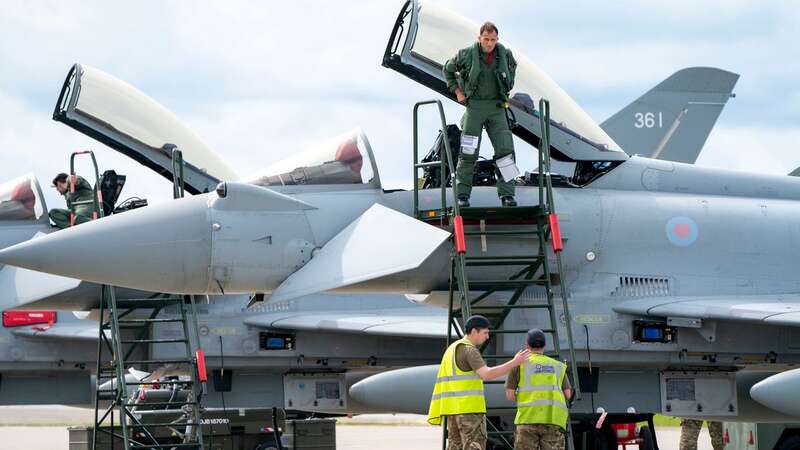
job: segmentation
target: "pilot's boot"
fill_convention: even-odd
[[[514,197],[512,196],[505,196],[501,197],[502,206],[507,207],[516,207],[517,203]]]

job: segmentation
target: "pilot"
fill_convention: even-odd
[[[546,341],[545,333],[539,329],[530,329],[526,337],[526,346],[531,353],[523,365],[513,369],[505,382],[506,398],[517,403],[517,411],[515,419],[516,430],[514,450],[563,450],[565,446],[565,439],[568,411],[567,401],[572,395],[571,385],[566,375],[567,365],[543,354]]]
[[[681,420],[681,432],[679,450],[697,450],[698,446],[698,438],[703,424],[703,420],[686,419]],[[722,423],[717,421],[707,421],[707,424],[713,450],[723,450],[725,446],[723,436],[723,430]]]
[[[484,127],[494,148],[494,159],[498,174],[497,191],[503,206],[516,206],[513,178],[519,173],[515,163],[514,149],[512,135],[506,117],[506,110],[510,92],[513,87],[517,64],[510,50],[498,43],[498,29],[492,22],[486,22],[481,26],[477,42],[461,50],[445,63],[443,70],[448,89],[456,95],[458,102],[467,106],[461,122],[462,132],[461,142],[456,174],[458,204],[463,207],[469,206],[475,166],[479,153],[480,138]]]
[[[70,226],[70,213],[69,209],[73,202],[90,202],[74,205],[75,218],[75,224],[80,224],[92,220],[92,216],[94,211],[93,201],[94,191],[90,184],[82,177],[76,175],[75,187],[74,192],[70,192],[67,173],[59,173],[53,180],[53,185],[59,193],[65,197],[68,209],[50,209],[49,216],[54,223],[56,227],[62,229]]]
[[[483,388],[483,382],[503,376],[526,360],[530,354],[529,350],[519,351],[513,359],[499,366],[488,368],[481,355],[479,347],[489,339],[489,330],[490,324],[487,318],[476,314],[465,322],[465,336],[448,347],[443,356],[438,373],[431,400],[428,418],[428,422],[433,425],[440,425],[442,416],[447,416],[448,438],[448,450],[484,450],[487,442],[486,423],[486,407]]]

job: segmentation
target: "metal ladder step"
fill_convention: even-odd
[[[182,322],[182,319],[178,318],[153,318],[151,319],[122,319],[117,322],[120,324],[142,324],[159,323]]]
[[[475,312],[480,311],[490,311],[504,309],[547,309],[551,308],[551,305],[545,304],[521,304],[519,305],[509,305],[487,306],[472,306],[471,310]]]
[[[193,359],[184,358],[182,359],[155,359],[133,360],[125,360],[126,365],[132,366],[150,364],[190,364],[195,363]]]
[[[536,257],[524,259],[508,258],[499,257],[495,258],[483,257],[465,257],[465,262],[467,266],[513,266],[534,265],[540,263],[540,259]]]
[[[121,344],[139,344],[148,343],[152,344],[171,343],[186,343],[188,339],[184,338],[176,338],[172,339],[143,339],[121,340]]]
[[[170,428],[188,426],[195,426],[200,424],[196,422],[177,422],[179,423],[171,422],[162,422],[160,423],[131,423],[127,425],[128,427],[141,428],[150,427],[154,428],[159,427],[166,427]]]
[[[149,381],[127,382],[124,384],[132,386],[145,385],[180,385],[184,384],[189,385],[193,384],[195,382],[192,380],[168,380],[164,381]]]
[[[171,449],[175,448],[186,449],[201,449],[202,445],[198,443],[182,443],[180,444],[149,444],[151,445],[143,444],[131,444],[130,447],[132,449]]]
[[[187,402],[147,402],[145,399],[144,403],[136,404],[129,404],[130,407],[137,406],[144,406],[148,407],[161,406],[174,406],[195,405],[199,405],[199,403],[195,401]],[[149,410],[136,410],[138,411],[147,411]]]

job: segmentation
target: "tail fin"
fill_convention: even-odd
[[[716,121],[729,98],[733,97],[732,91],[739,78],[738,74],[711,67],[694,67],[679,70],[600,125],[628,154],[638,154],[658,159],[689,163],[694,163],[703,147]]]

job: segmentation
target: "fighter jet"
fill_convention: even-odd
[[[556,189],[556,203],[564,220],[566,278],[578,324],[584,325],[585,338],[576,333],[581,362],[591,359],[602,388],[575,406],[578,411],[594,411],[595,403],[619,412],[635,404],[640,411],[666,410],[682,415],[707,399],[674,398],[668,393],[700,381],[710,391],[729,394],[737,386],[735,373],[759,369],[776,372],[798,359],[782,324],[793,324],[796,283],[781,262],[792,255],[783,240],[791,241],[792,202],[800,195],[800,185],[793,179],[702,168],[628,155],[553,82],[528,60],[520,63],[518,90],[553,101],[554,157],[577,164],[570,183]],[[151,280],[170,292],[271,292],[273,305],[315,291],[346,287],[361,292],[380,290],[428,294],[432,302],[446,283],[447,249],[442,247],[448,233],[412,218],[411,192],[383,192],[369,145],[363,136],[350,134],[314,162],[305,156],[267,170],[251,184],[227,182],[212,193],[97,221],[2,251],[0,260],[38,270],[137,288]],[[410,14],[402,16],[416,39],[405,41],[400,55],[386,63],[443,92],[436,65],[473,37],[475,27],[443,11],[410,3]],[[133,269],[107,259],[66,272],[49,261],[47,252],[72,250],[96,237],[96,244],[145,259],[151,249],[188,255],[187,264],[159,266],[144,274],[128,273]],[[747,398],[733,394],[700,408],[708,417],[743,415]],[[536,113],[525,114],[524,106],[516,106],[518,137],[536,146]],[[489,238],[487,253],[521,245],[534,253],[536,245],[515,239]],[[497,205],[491,187],[478,187],[472,200],[478,205]],[[439,209],[437,192],[422,193],[422,209]],[[520,186],[521,202],[533,205],[534,190]],[[521,313],[514,318],[520,326],[538,325]],[[770,237],[757,244],[746,239],[762,231]],[[416,389],[429,395],[431,383],[421,379]],[[767,340],[741,342],[742,332]],[[515,349],[520,342],[505,338],[503,348]],[[163,273],[178,266],[177,281]],[[469,273],[472,280],[496,274]],[[525,301],[535,302],[538,293],[532,291]],[[439,24],[425,30],[425,23]]]

